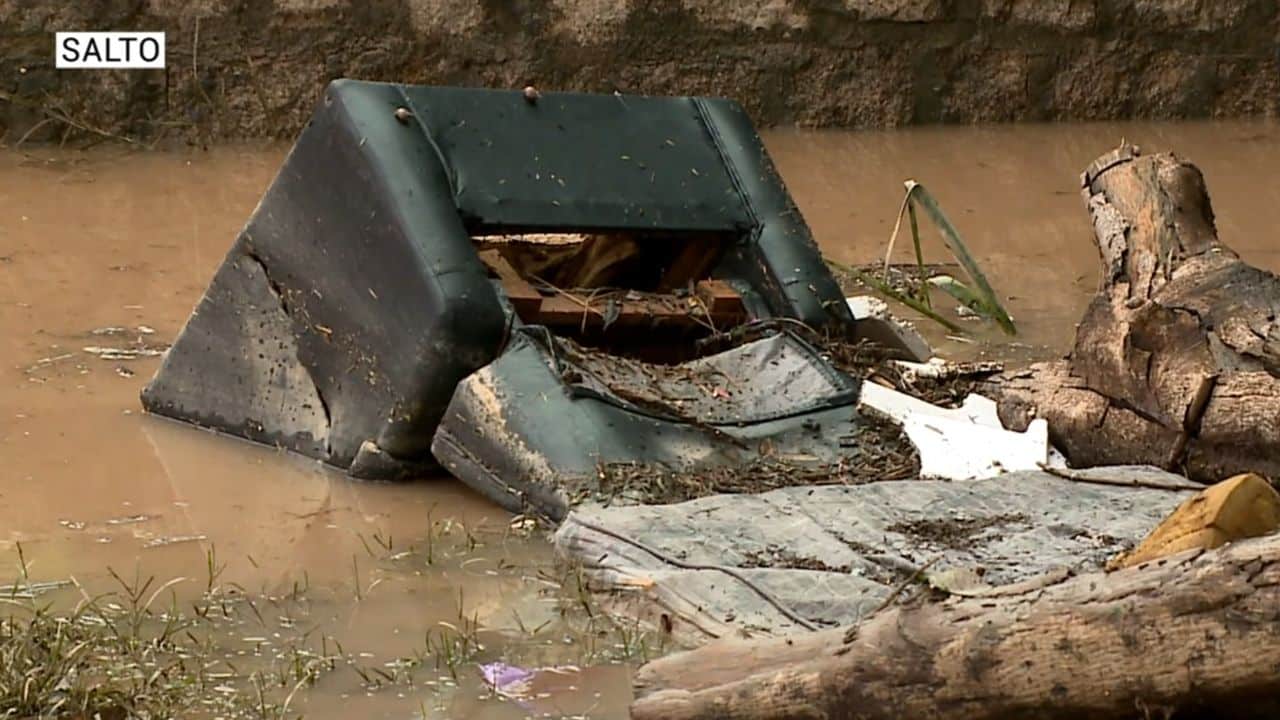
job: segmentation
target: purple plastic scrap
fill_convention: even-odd
[[[479,665],[481,672],[486,682],[499,694],[510,697],[520,697],[528,691],[530,681],[538,672],[499,662]]]

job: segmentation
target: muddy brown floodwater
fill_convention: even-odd
[[[152,352],[173,339],[284,156],[285,145],[221,147],[207,152],[134,152],[124,148],[0,150],[0,582],[18,575],[17,545],[21,543],[33,580],[75,579],[87,587],[109,587],[108,567],[122,574],[187,579],[173,587],[192,595],[206,587],[210,558],[223,570],[217,581],[269,596],[303,584],[315,598],[308,621],[340,641],[351,666],[386,667],[418,649],[431,629],[474,618],[485,646],[474,660],[567,666],[544,684],[531,706],[508,702],[486,691],[472,660],[459,671],[376,688],[345,666],[325,676],[292,707],[312,717],[625,717],[630,696],[628,662],[662,650],[658,642],[600,628],[581,612],[568,612],[549,546],[538,534],[511,530],[512,519],[445,477],[399,485],[357,483],[310,461],[141,415],[137,392],[158,366]],[[1075,178],[1088,161],[1125,138],[1150,151],[1173,148],[1205,170],[1223,240],[1259,266],[1280,271],[1280,188],[1269,173],[1280,164],[1280,126],[1268,123],[1116,124],[919,129],[887,132],[769,132],[767,145],[827,255],[846,264],[881,260],[907,177],[926,183],[951,216],[1008,302],[1022,331],[1014,346],[985,327],[973,326],[973,342],[950,340],[924,326],[946,352],[1037,357],[1063,353],[1096,282],[1097,262]],[[223,639],[228,656],[250,655],[273,634],[249,628]],[[929,259],[947,259],[939,241],[927,232]],[[137,358],[85,348],[144,350]]]
[[[816,132],[778,131],[767,134],[768,148],[826,255],[845,264],[881,262],[904,191],[902,180],[915,179],[929,188],[963,236],[1017,321],[1020,333],[1012,348],[994,326],[967,325],[978,345],[949,341],[927,320],[919,326],[946,355],[986,353],[999,357],[1038,358],[1067,352],[1087,302],[1096,288],[1099,268],[1089,218],[1079,195],[1079,175],[1089,162],[1124,139],[1139,145],[1144,152],[1173,151],[1197,164],[1204,173],[1217,218],[1220,238],[1249,262],[1272,271],[1280,271],[1280,188],[1272,178],[1280,152],[1280,124],[1269,122],[1204,122],[1196,123],[1108,123],[926,128],[877,132]],[[952,261],[937,234],[922,216],[925,260]],[[894,262],[912,262],[909,234],[904,230],[896,245]]]

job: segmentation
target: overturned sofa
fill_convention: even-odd
[[[434,468],[435,433],[460,381],[496,360],[509,343],[533,353],[534,328],[623,356],[665,351],[664,363],[697,358],[696,342],[752,322],[785,319],[807,329],[849,337],[858,331],[837,286],[744,112],[732,101],[692,97],[669,98],[436,88],[341,80],[332,84],[141,399],[149,412],[300,452],[363,477],[402,477]],[[852,400],[857,384],[841,381],[801,409],[773,408],[774,420]],[[459,465],[461,428],[437,444]]]

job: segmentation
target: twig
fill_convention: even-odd
[[[1172,491],[1199,491],[1205,488],[1188,480],[1185,484],[1163,483],[1157,481],[1143,480],[1137,478],[1126,480],[1117,478],[1099,477],[1088,476],[1055,468],[1045,463],[1038,463],[1039,468],[1047,474],[1066,480],[1088,484],[1123,487],[1138,487],[1152,489]]]
[[[913,195],[919,184],[909,180],[905,183],[906,191],[886,250],[883,270],[885,286],[890,284],[890,272],[892,255],[901,226],[904,213],[909,216],[917,273],[916,281],[918,285],[914,288],[914,297],[925,308],[933,310],[927,282],[927,271],[923,256],[916,210],[913,201]]]
[[[919,567],[908,577],[893,589],[887,597],[873,610],[859,619],[859,624],[862,618],[871,617],[886,609],[910,586],[918,581],[926,570],[943,557],[939,554]],[[857,636],[860,625],[855,623],[845,634],[843,641],[846,645],[852,642]]]
[[[597,298],[602,296],[606,302],[612,300],[612,294],[623,292],[622,290],[606,288],[590,288],[590,293],[585,299],[579,295],[564,289],[560,288],[539,276],[532,274],[531,279],[539,283],[542,287],[566,298],[583,309],[583,313],[580,325],[580,332],[586,332],[587,313],[593,313],[603,320],[607,320],[606,312],[596,307],[595,302]],[[718,334],[717,330],[713,323],[710,311],[701,298],[694,296],[700,310],[705,315],[705,319],[699,317],[695,312],[688,312],[686,316],[693,322],[714,334]],[[652,293],[641,293],[649,297],[654,297]],[[626,302],[625,298],[616,302],[622,303]],[[680,309],[687,310],[684,306],[680,305]]]
[[[594,312],[603,319],[604,312],[591,306],[590,302],[581,298],[580,297],[560,288],[536,275],[532,275],[533,279],[542,284],[552,291],[565,297],[584,309],[584,311]]]
[[[886,284],[889,280],[889,274],[891,263],[892,254],[901,228],[902,220],[910,204],[911,196],[911,188],[909,187],[907,192],[904,196],[886,249],[883,270]]]
[[[42,105],[17,97],[5,92],[0,92],[0,99],[13,104],[38,110],[48,117],[80,130],[86,132],[106,138],[118,140],[130,144],[138,144],[138,141],[130,137],[109,132],[77,120],[53,105]]]
[[[122,141],[128,144],[138,144],[138,141],[130,137],[110,132],[90,125],[74,118],[54,107],[42,107],[42,111],[60,121],[68,125],[83,131],[88,132],[109,139],[113,139]]]
[[[596,296],[600,291],[600,288],[591,288],[585,300],[586,306],[581,316],[579,330],[580,334],[585,334],[587,329],[588,309],[589,311]],[[602,319],[604,325],[609,325],[609,319],[606,311],[600,311],[599,314]]]
[[[195,19],[193,36],[192,59],[192,82],[196,91],[215,115],[214,119],[216,120],[219,113],[219,107],[209,95],[200,79],[198,69],[198,49],[200,30],[200,17],[197,15]],[[198,124],[196,129],[200,130]]]
[[[249,76],[252,88],[264,117],[268,116],[272,113],[269,105],[266,101],[257,73],[257,67],[254,63],[250,54],[246,50],[245,55],[246,64],[249,69]]]
[[[605,535],[641,550],[666,563],[678,568],[692,570],[708,570],[721,572],[739,581],[776,609],[784,616],[796,624],[810,631],[818,631],[818,627],[802,617],[779,600],[733,568],[724,566],[684,562],[668,555],[642,542],[574,516],[572,521],[588,529]]]
[[[918,581],[926,570],[942,558],[939,554],[919,567],[907,578],[898,585],[894,589],[868,616],[874,615],[887,608],[911,585]]]
[[[926,278],[927,272],[923,258],[916,212],[913,202],[913,194],[918,185],[912,181],[906,181],[907,189],[895,221],[894,227],[886,249],[883,271],[885,285],[890,284],[890,272],[892,255],[901,226],[904,214],[909,216],[914,252],[916,261],[918,286],[914,290],[916,299],[925,307],[931,309],[931,303]]]
[[[709,347],[735,343],[744,338],[762,335],[767,332],[786,332],[817,346],[822,343],[823,337],[817,330],[797,319],[784,317],[775,317],[752,320],[734,327],[724,332],[717,333],[707,337],[695,340],[695,348],[705,352]],[[829,262],[842,268],[833,261]]]
[[[698,322],[711,331],[712,335],[719,334],[719,330],[715,326],[713,317],[709,308],[703,299],[695,293],[691,296],[696,302],[706,317],[706,323],[702,323],[697,317],[691,314],[690,318]]]
[[[36,123],[19,138],[13,146],[13,149],[17,149],[34,133],[40,128],[53,120],[52,118],[47,116]]]
[[[716,427],[682,411],[661,400],[633,392],[624,387],[610,385],[601,381],[614,394],[623,400],[639,406],[649,412],[667,416],[674,420],[691,426],[732,444],[741,449],[749,449],[750,445],[745,441]]]
[[[198,89],[200,86],[198,67],[198,51],[200,24],[200,17],[197,15],[195,19],[194,26],[192,53],[192,82]]]

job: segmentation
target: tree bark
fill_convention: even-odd
[[[989,386],[1000,399],[1001,419],[1017,430],[1037,416],[1048,419],[1052,437],[1075,466],[1148,462],[1210,483],[1244,471],[1280,476],[1280,277],[1248,265],[1217,239],[1211,205],[1200,170],[1170,154],[1143,156],[1133,146],[1123,146],[1091,163],[1081,181],[1103,267],[1102,283],[1078,329],[1073,350],[1064,362],[1035,365],[1028,371],[1000,376]]]
[[[1276,717],[1280,709],[1280,536],[1274,535],[1208,552],[1192,551],[1117,572],[1053,578],[1033,586],[999,588],[984,595],[923,601],[883,610],[853,628],[760,642],[724,641],[645,665],[637,675],[634,720],[932,719],[981,720],[1178,717]]]

